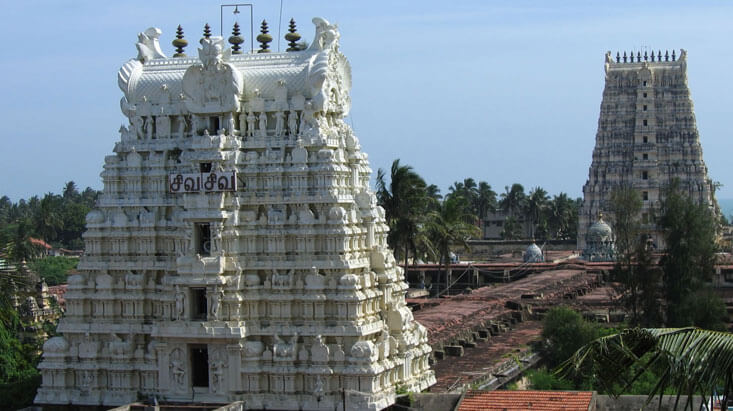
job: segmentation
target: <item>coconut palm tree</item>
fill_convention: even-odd
[[[484,181],[480,181],[477,190],[477,195],[476,199],[475,210],[480,222],[483,222],[489,212],[494,210],[497,205],[496,198],[497,194],[492,189],[491,185]]]
[[[62,192],[62,196],[65,201],[77,201],[80,195],[74,181],[70,181],[65,184]]]
[[[424,219],[428,202],[425,181],[408,165],[401,165],[397,158],[392,164],[390,172],[390,181],[387,185],[385,171],[380,168],[377,173],[376,194],[379,205],[385,209],[386,222],[390,228],[388,243],[394,250],[401,253],[406,267],[408,262],[408,256],[410,251],[416,252],[418,237],[418,233],[421,228],[422,219]]]
[[[685,409],[692,409],[693,394],[701,394],[705,397],[711,395],[717,386],[723,386],[723,403],[721,409],[726,410],[727,397],[733,390],[733,333],[706,330],[689,327],[660,329],[652,328],[639,328],[627,329],[617,334],[602,337],[583,347],[557,369],[559,373],[577,372],[583,370],[592,372],[601,386],[612,394],[617,395],[632,384],[644,371],[652,369],[660,376],[656,385],[648,396],[647,403],[651,401],[654,396],[659,395],[661,406],[661,396],[668,387],[677,393],[675,408],[677,407],[681,395],[687,395]],[[634,374],[627,372],[633,364],[638,367]]]
[[[524,191],[524,188],[521,184],[515,183],[511,187],[505,186],[505,193],[501,193],[501,200],[498,202],[501,209],[509,213],[510,215],[515,216],[523,209],[526,199],[526,195]]]
[[[451,247],[457,245],[468,248],[467,239],[480,233],[479,228],[473,224],[467,222],[475,219],[476,217],[466,212],[466,199],[461,196],[447,196],[441,204],[438,210],[430,213],[428,221],[426,225],[429,237],[435,253],[446,272],[450,259]]]
[[[18,263],[31,260],[36,253],[36,247],[30,242],[30,231],[29,222],[24,219],[20,219],[15,224],[10,226],[10,230],[9,237],[3,247],[11,261]]]
[[[514,240],[522,238],[522,229],[521,225],[514,216],[507,216],[503,223],[503,228],[501,234],[501,238],[505,240]]]
[[[56,240],[56,237],[63,227],[63,220],[61,216],[62,197],[49,192],[41,199],[37,208],[33,219],[35,226],[35,232],[48,242]]]
[[[440,193],[440,189],[436,184],[431,184],[426,187],[426,194],[428,201],[428,210],[437,210],[442,199],[442,195]]]
[[[525,208],[527,216],[530,222],[529,227],[529,237],[534,238],[537,225],[539,224],[549,203],[549,196],[544,188],[536,187],[530,191],[530,192],[525,203]]]
[[[559,194],[554,196],[549,205],[549,225],[552,236],[557,239],[563,239],[568,238],[567,235],[571,224],[575,222],[572,221],[573,202],[563,191]]]

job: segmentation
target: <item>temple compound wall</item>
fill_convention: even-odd
[[[687,52],[681,49],[678,59],[675,52],[637,54],[617,53],[615,58],[608,52],[605,58],[605,83],[595,144],[588,179],[583,188],[584,201],[579,214],[578,249],[585,249],[586,235],[590,225],[598,219],[601,213],[613,222],[610,198],[612,191],[620,185],[628,185],[638,191],[643,202],[640,218],[644,234],[648,235],[659,250],[665,247],[663,236],[655,223],[665,187],[677,178],[682,189],[695,201],[717,209],[713,185],[703,161],[702,152],[687,80]]]
[[[159,401],[210,403],[244,402],[246,409],[380,409],[393,404],[396,388],[421,392],[436,381],[427,363],[430,352],[425,328],[414,321],[404,299],[407,286],[387,244],[384,214],[369,186],[371,169],[355,135],[343,120],[350,108],[351,73],[349,63],[339,50],[339,30],[324,19],[314,18],[315,32],[311,46],[301,51],[243,54],[205,31],[196,59],[179,51],[174,58],[165,57],[158,43],[160,30],[152,28],[139,34],[138,56],[124,64],[118,74],[122,111],[130,122],[122,126],[113,154],[106,157],[102,174],[104,189],[96,209],[87,215],[86,250],[76,275],[70,277],[66,297],[67,311],[58,328],[61,335],[47,340],[40,368],[43,380],[35,401],[42,404],[117,405],[155,396]]]

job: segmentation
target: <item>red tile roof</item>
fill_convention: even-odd
[[[30,243],[36,246],[39,246],[43,248],[50,249],[53,247],[44,241],[44,240],[31,237],[29,237],[29,239]]]
[[[512,391],[498,390],[496,391],[468,391],[458,405],[457,411],[489,411],[493,410],[510,411],[537,410],[545,410],[588,411],[590,407],[594,392],[554,391]]]

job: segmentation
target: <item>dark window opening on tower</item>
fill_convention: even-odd
[[[647,92],[643,93],[643,97],[646,98],[647,97],[647,93],[645,93]]]
[[[205,288],[191,288],[191,300],[192,308],[191,306],[192,319],[197,320],[204,320],[207,318],[208,308],[208,303]]]
[[[648,180],[648,173],[647,171],[643,171],[642,174],[642,179],[644,180]]]
[[[648,138],[647,136],[643,136],[643,143],[648,143]]]
[[[642,196],[644,201],[648,201],[648,192],[646,191],[645,190],[642,194]]]
[[[209,128],[210,134],[218,134],[219,126],[220,128],[219,117],[217,116],[212,116],[210,117],[209,118]]]
[[[200,172],[205,173],[206,173],[210,172],[212,167],[211,163],[200,163]]]
[[[646,87],[647,85],[647,81],[643,81],[643,86]]]
[[[647,105],[643,105],[643,111],[647,111]]]
[[[648,124],[648,120],[643,120],[643,126],[647,126]]]
[[[203,256],[209,256],[211,253],[211,232],[209,223],[195,223],[195,234],[196,252]]]
[[[209,387],[209,365],[207,348],[204,346],[193,346],[191,349],[192,381],[192,387]]]
[[[643,159],[644,160],[648,160],[648,155],[647,153],[643,153],[642,157]]]

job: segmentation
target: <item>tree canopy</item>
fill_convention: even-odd
[[[0,198],[0,246],[10,258],[19,261],[24,259],[28,260],[35,252],[28,241],[29,237],[39,238],[54,246],[72,249],[79,249],[83,248],[82,234],[85,229],[85,216],[93,208],[99,192],[88,187],[82,192],[78,191],[76,185],[72,180],[64,185],[61,195],[47,192],[43,197],[34,196],[26,200],[22,199],[14,203],[6,196]]]
[[[646,402],[651,401],[655,395],[664,394],[667,388],[671,388],[677,395],[677,403],[682,395],[687,395],[686,409],[692,409],[692,395],[698,393],[708,398],[718,386],[722,386],[724,395],[733,391],[733,334],[690,327],[686,328],[638,328],[626,329],[619,333],[599,338],[580,348],[559,369],[561,374],[577,373],[589,370],[606,392],[618,395],[637,380],[644,371],[655,370],[658,379]],[[637,367],[636,372],[629,374],[628,370],[633,367]]]
[[[666,325],[671,326],[682,326],[691,325],[689,315],[684,309],[686,299],[694,298],[696,291],[705,287],[713,275],[717,249],[716,242],[717,220],[708,206],[694,201],[681,190],[679,182],[675,180],[665,191],[659,223],[663,230],[666,244],[666,249],[661,261],[663,272],[664,295],[666,303]]]

